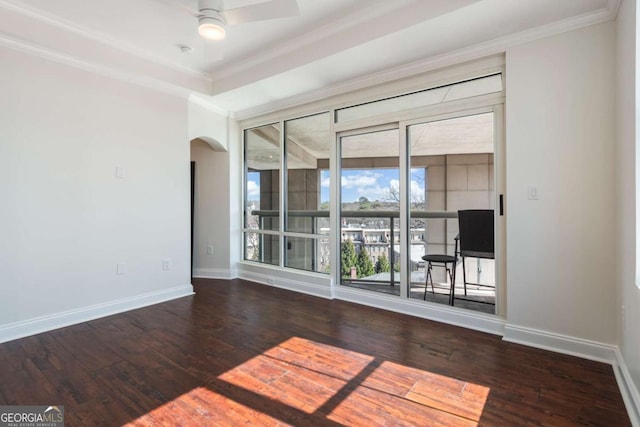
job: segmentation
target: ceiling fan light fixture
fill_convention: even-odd
[[[199,24],[198,31],[200,35],[204,38],[208,40],[221,40],[225,38],[226,34],[226,24],[224,20],[217,11],[215,14],[210,13],[205,16],[201,16],[199,19]]]

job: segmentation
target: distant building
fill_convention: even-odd
[[[391,262],[391,229],[383,229],[357,228],[343,228],[341,235],[341,242],[349,240],[353,241],[357,254],[364,248],[367,252],[374,263],[375,264],[380,256],[384,253]],[[415,228],[410,230],[411,270],[415,270],[424,263],[421,258],[425,253],[426,243],[425,239],[426,233],[425,228]],[[400,237],[396,229],[393,237],[394,263],[397,264],[400,259]]]

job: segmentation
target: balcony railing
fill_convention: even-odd
[[[382,241],[381,243],[388,243],[388,258],[390,266],[390,270],[389,285],[394,286],[396,282],[395,276],[396,256],[396,252],[393,247],[396,242],[396,229],[394,225],[395,220],[399,218],[400,212],[388,210],[368,211],[341,211],[341,218],[379,218],[389,223],[389,233],[388,240],[385,235],[386,242]],[[317,236],[319,230],[317,222],[318,218],[329,218],[330,212],[327,210],[292,210],[287,212],[288,218],[311,218],[310,229],[304,233],[296,232],[290,232],[287,234],[297,237],[303,237],[306,233]],[[454,219],[458,216],[457,211],[419,211],[417,210],[410,213],[411,219]],[[279,217],[281,211],[271,210],[253,210],[250,214],[258,217],[259,230],[264,230],[265,220]],[[312,263],[311,270],[315,271],[317,263],[316,259],[318,251],[317,244],[313,244],[311,249],[312,251]],[[264,246],[264,235],[261,235],[259,259],[264,263],[264,252],[262,249]],[[373,281],[365,279],[357,279],[358,282],[374,282],[379,283],[380,281]],[[350,229],[342,229],[343,233]],[[426,247],[427,241],[422,242]],[[286,260],[286,252],[285,255],[285,265],[287,265]],[[368,244],[364,240],[363,245]],[[376,229],[369,229],[367,230],[373,231]]]

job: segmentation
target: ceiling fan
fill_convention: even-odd
[[[182,9],[186,9],[189,13],[198,19],[198,32],[206,40],[223,40],[226,36],[226,27],[249,22],[299,16],[299,11],[297,0],[197,0],[197,9],[188,6],[179,0],[169,0],[175,5],[179,5]]]

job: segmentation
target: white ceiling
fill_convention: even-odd
[[[167,90],[201,93],[221,110],[240,112],[305,94],[405,64],[437,58],[481,46],[489,53],[509,43],[615,18],[620,0],[298,0],[300,16],[241,24],[229,27],[226,41],[206,44],[197,34],[197,20],[187,9],[197,9],[197,0],[0,0],[0,45],[29,52]],[[189,54],[181,53],[180,45],[190,46],[194,51]]]

